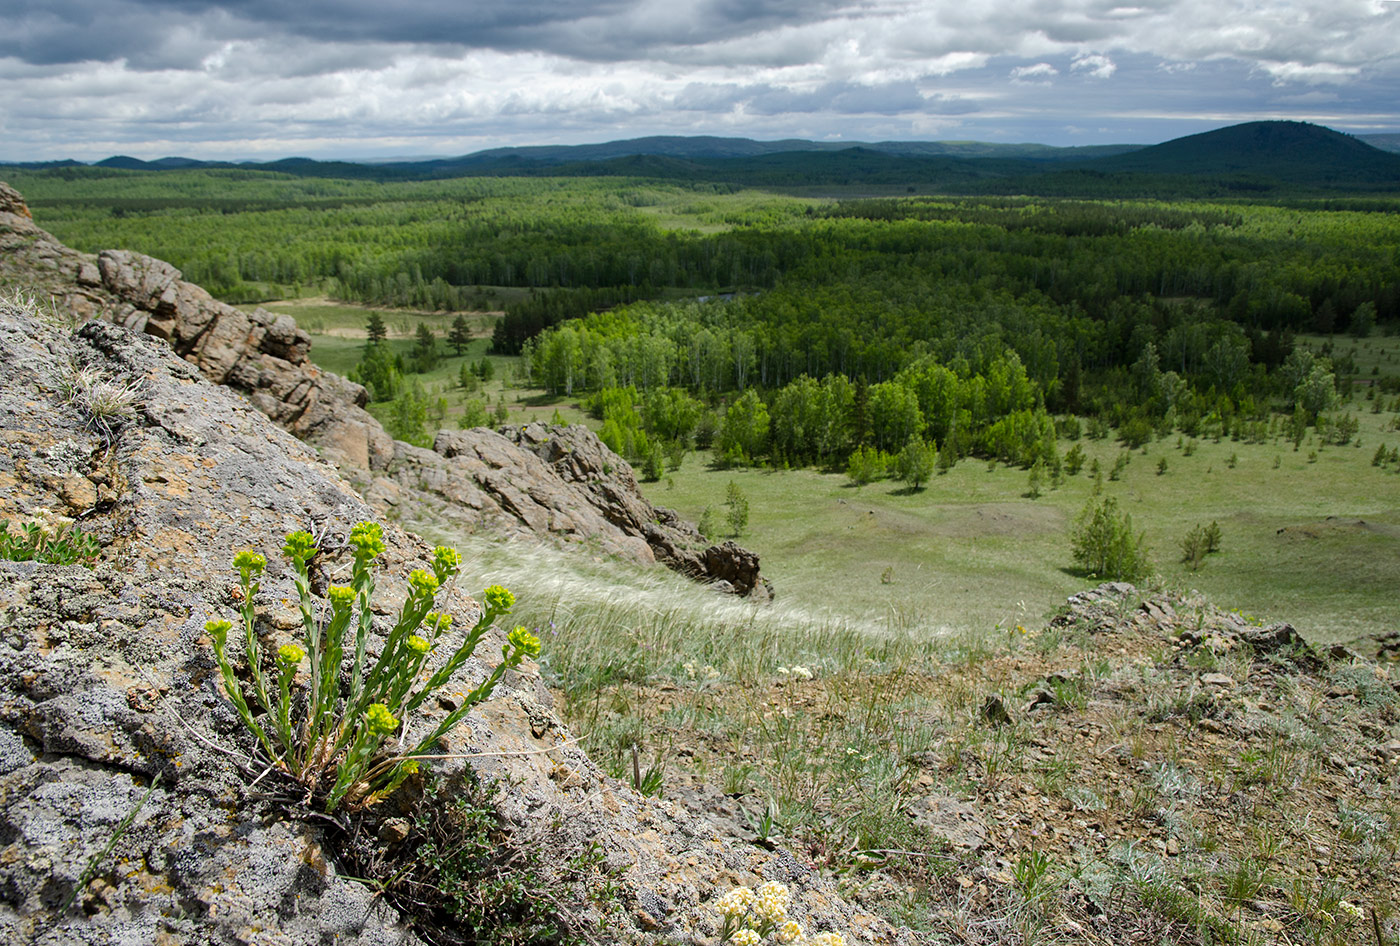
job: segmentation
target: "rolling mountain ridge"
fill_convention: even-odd
[[[975,142],[887,142],[860,144],[789,139],[772,141],[704,136],[640,138],[590,145],[492,149],[454,158],[376,163],[289,158],[263,163],[204,162],[175,156],[149,161],[115,155],[91,166],[114,172],[233,168],[320,177],[381,180],[416,180],[470,176],[624,176],[762,187],[909,187],[953,193],[1028,193],[1071,196],[1221,196],[1277,192],[1400,191],[1400,154],[1315,124],[1286,121],[1243,123],[1150,146],[1122,145],[1075,148]],[[48,162],[17,166],[38,169],[84,168],[75,162]],[[1374,144],[1400,149],[1400,135],[1373,135]]]

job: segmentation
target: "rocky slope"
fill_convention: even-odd
[[[94,255],[73,251],[36,226],[19,193],[0,182],[0,284],[17,285],[54,301],[55,310],[76,321],[98,318],[162,339],[208,380],[235,389],[280,426],[312,445],[356,483],[382,516],[411,510],[459,530],[587,543],[642,564],[661,563],[728,592],[769,597],[772,589],[759,575],[757,556],[731,543],[711,547],[697,531],[668,510],[653,507],[641,495],[629,466],[583,428],[444,432],[431,451],[394,441],[365,409],[364,388],[318,368],[307,359],[311,338],[289,318],[258,309],[249,314],[217,301],[167,263],[127,251],[111,250]]]
[[[790,857],[729,839],[710,822],[666,801],[645,798],[607,777],[575,746],[528,663],[444,741],[447,753],[470,756],[434,763],[434,791],[413,783],[399,799],[363,816],[333,820],[310,816],[271,774],[259,782],[250,739],[221,693],[204,624],[211,616],[233,616],[235,585],[228,563],[233,551],[251,546],[271,562],[261,596],[258,632],[274,650],[297,624],[293,587],[276,551],[286,530],[309,527],[325,538],[324,568],[333,573],[346,556],[330,552],[352,524],[376,513],[331,466],[231,389],[211,383],[158,339],[109,322],[91,321],[73,335],[9,303],[0,307],[0,519],[77,524],[102,546],[96,567],[0,562],[0,943],[409,943],[460,938],[440,903],[415,892],[416,911],[400,916],[398,893],[347,880],[348,864],[372,881],[400,877],[400,853],[417,851],[432,816],[465,789],[468,770],[503,787],[493,803],[503,821],[491,833],[504,861],[523,849],[534,853],[535,881],[565,919],[601,942],[655,942],[715,935],[714,899],[734,884],[780,879],[795,889],[794,911],[809,925],[876,942],[891,941],[891,929],[846,901]],[[421,540],[390,526],[379,593],[401,596],[407,569],[424,566],[431,551]],[[486,675],[501,642],[488,639],[444,690],[455,693]],[[449,608],[464,621],[476,607],[465,593],[453,592]],[[313,375],[300,419],[321,403]],[[428,725],[449,703],[424,710],[414,728]],[[297,346],[293,331],[271,344]]]

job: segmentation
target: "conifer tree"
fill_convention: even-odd
[[[436,337],[424,322],[417,325],[415,344],[410,357],[415,371],[422,373],[430,371],[436,367],[439,357]]]
[[[375,345],[381,343],[387,338],[387,328],[380,314],[376,311],[371,311],[367,323],[367,345]]]
[[[452,346],[456,355],[460,357],[464,349],[471,341],[471,333],[470,328],[464,315],[459,314],[454,320],[450,331],[447,337],[447,343]]]

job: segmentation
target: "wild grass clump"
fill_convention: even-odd
[[[135,419],[141,400],[142,383],[138,380],[122,382],[112,378],[104,371],[94,366],[67,365],[61,372],[58,381],[66,402],[80,413],[88,425],[110,442],[125,425]]]
[[[409,745],[405,721],[462,666],[498,617],[508,614],[515,598],[503,587],[491,586],[482,595],[484,608],[473,629],[453,644],[451,615],[434,609],[439,591],[460,572],[460,555],[453,549],[438,547],[433,554],[432,571],[414,570],[408,577],[409,591],[377,660],[370,666],[367,655],[375,580],[374,562],[385,549],[380,525],[361,522],[351,530],[348,544],[353,556],[351,585],[328,587],[329,608],[314,601],[307,564],[321,551],[309,532],[289,533],[282,551],[292,564],[303,628],[302,642],[282,645],[275,658],[275,678],[267,675],[255,626],[255,604],[267,560],[251,549],[237,553],[232,563],[239,573],[245,653],[252,686],[246,694],[227,653],[229,620],[212,620],[207,623],[227,693],[242,720],[274,765],[302,786],[308,802],[318,798],[329,813],[344,804],[357,807],[375,804],[418,770],[419,760],[475,705],[488,697],[506,672],[540,651],[539,640],[521,626],[510,633],[497,668],[424,736]],[[347,687],[342,672],[351,627],[354,631]],[[429,661],[434,651],[451,654],[429,675]],[[296,690],[302,661],[310,661],[306,680]]]

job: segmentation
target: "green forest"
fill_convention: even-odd
[[[712,447],[719,465],[861,465],[896,473],[909,448],[935,456],[941,470],[970,455],[1060,473],[1062,437],[1117,435],[1128,447],[1164,435],[1297,438],[1322,420],[1327,437],[1345,442],[1353,425],[1327,417],[1354,385],[1367,385],[1354,364],[1294,347],[1296,333],[1368,335],[1400,325],[1400,217],[1391,201],[1331,198],[1220,202],[1009,197],[797,198],[723,185],[620,179],[461,178],[439,181],[338,180],[230,169],[153,172],[66,168],[15,173],[43,225],[80,249],[127,246],[171,261],[218,296],[240,302],[320,293],[349,302],[445,312],[495,309],[498,290],[514,289],[493,331],[493,353],[521,356],[525,384],[587,403],[608,443],[655,475],[665,458]],[[422,396],[382,375],[409,375],[425,358],[389,360],[371,349],[357,374],[380,396]],[[1399,393],[1387,379],[1366,393],[1377,410]]]

